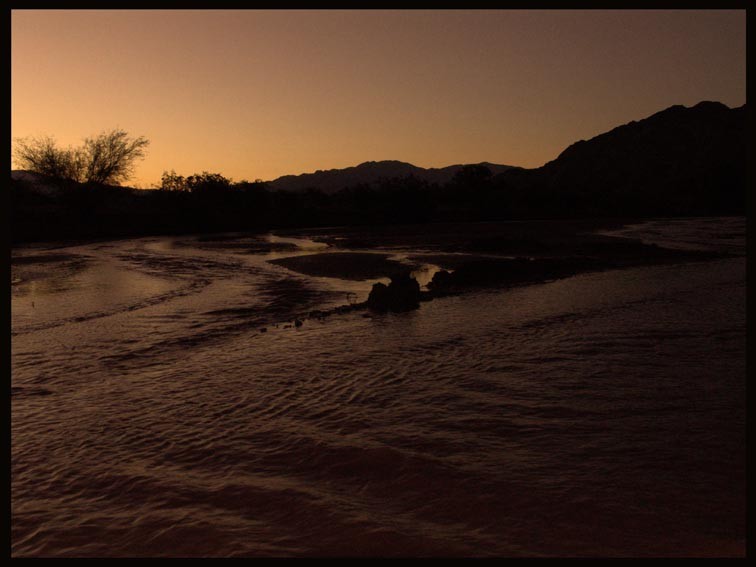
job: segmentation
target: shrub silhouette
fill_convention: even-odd
[[[188,191],[189,189],[186,182],[186,178],[184,176],[176,174],[175,170],[171,170],[170,172],[164,171],[162,175],[160,189],[166,191]]]
[[[232,184],[231,180],[218,173],[209,173],[204,171],[200,174],[192,175],[186,178],[186,187],[190,192],[198,194],[217,194],[225,192],[231,188]]]
[[[59,180],[83,182],[83,152],[79,149],[70,148],[62,149],[57,147],[54,138],[47,136],[29,138],[22,138],[17,140],[14,155],[16,161],[21,168],[27,170]]]
[[[149,145],[149,141],[143,137],[131,138],[124,130],[114,130],[102,133],[96,137],[85,139],[83,151],[84,161],[86,168],[85,180],[90,183],[105,184],[116,184],[127,179],[132,175],[135,162],[144,157],[145,148]]]
[[[143,137],[132,138],[123,130],[115,129],[84,140],[83,147],[62,149],[57,147],[54,138],[47,136],[32,138],[24,138],[17,140],[14,155],[16,161],[21,168],[59,180],[100,184],[118,184],[132,176],[134,163],[145,156],[145,150],[150,141]]]

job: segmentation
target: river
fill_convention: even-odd
[[[304,276],[267,260],[329,250],[306,237],[228,235],[221,246],[203,237],[157,237],[74,245],[35,245],[12,251],[11,542],[13,556],[550,556],[745,555],[746,286],[745,218],[655,220],[614,231],[663,246],[728,251],[733,258],[588,273],[546,283],[437,299],[410,313],[377,315],[357,311],[291,325],[296,313],[364,300],[373,282]]]

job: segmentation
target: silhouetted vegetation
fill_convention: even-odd
[[[17,139],[14,154],[17,163],[24,169],[61,181],[83,181],[82,150],[71,148],[58,148],[54,139],[48,136]]]
[[[745,145],[745,107],[730,109],[717,103],[702,103],[691,108],[673,107],[641,121],[624,125],[591,140],[574,143],[555,160],[537,169],[508,168],[495,175],[485,164],[459,167],[448,182],[440,183],[410,175],[351,185],[336,191],[324,191],[316,187],[297,191],[274,190],[262,181],[233,181],[218,173],[203,172],[185,177],[172,171],[164,173],[159,189],[137,190],[106,185],[102,180],[122,179],[147,143],[142,139],[131,140],[116,131],[99,142],[87,142],[85,152],[57,149],[51,139],[41,139],[18,146],[40,176],[12,179],[12,240],[17,241],[130,236],[153,234],[232,231],[260,231],[277,228],[526,219],[677,216],[745,214],[746,168]],[[78,183],[82,163],[104,165],[85,167],[87,183]],[[111,156],[124,167],[107,167],[103,156]],[[332,184],[335,174],[332,170],[327,177]]]
[[[132,175],[135,162],[144,157],[149,141],[143,137],[132,138],[125,131],[116,129],[85,139],[81,147],[58,148],[53,138],[49,137],[25,138],[17,140],[14,157],[22,169],[43,175],[59,182],[87,183],[96,185],[117,184],[128,179]]]

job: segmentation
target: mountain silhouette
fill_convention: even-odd
[[[308,226],[371,225],[531,219],[626,218],[743,215],[746,209],[746,107],[730,108],[718,102],[702,102],[690,108],[678,105],[569,146],[555,159],[538,168],[530,169],[485,163],[426,169],[398,161],[366,162],[354,167],[283,177],[268,183],[231,182],[218,174],[204,176],[225,181],[183,190],[146,191],[122,187],[65,182],[24,171],[11,172],[11,234],[14,242],[67,238],[118,237],[164,234],[259,230]]]
[[[333,193],[347,187],[376,183],[382,180],[401,178],[412,176],[418,179],[441,185],[450,181],[459,170],[463,168],[464,164],[451,165],[443,168],[423,168],[404,162],[392,160],[370,161],[351,167],[341,169],[319,170],[313,173],[306,173],[298,175],[285,175],[267,183],[272,190],[302,191],[308,189],[315,189],[328,194]],[[485,162],[475,165],[482,165],[489,168],[492,173],[497,174],[515,168],[514,166],[494,164]]]
[[[690,107],[675,105],[641,120],[622,125],[586,141],[582,140],[570,145],[558,157],[539,168],[505,172],[498,175],[495,180],[502,190],[516,192],[527,201],[524,206],[547,203],[554,209],[561,209],[574,214],[730,214],[742,214],[745,209],[746,165],[746,105],[732,109],[718,102],[705,101]]]

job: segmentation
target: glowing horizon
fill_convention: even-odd
[[[188,175],[206,170],[237,180],[274,179],[282,175],[353,166],[366,161],[397,160],[428,168],[483,161],[533,168],[553,159],[569,145],[676,104],[688,106],[710,99],[735,107],[745,104],[745,10],[556,10],[392,10],[12,10],[12,138],[51,134],[61,146],[79,145],[83,138],[117,127],[150,140],[148,151],[128,185],[147,187],[158,184],[163,170]]]

